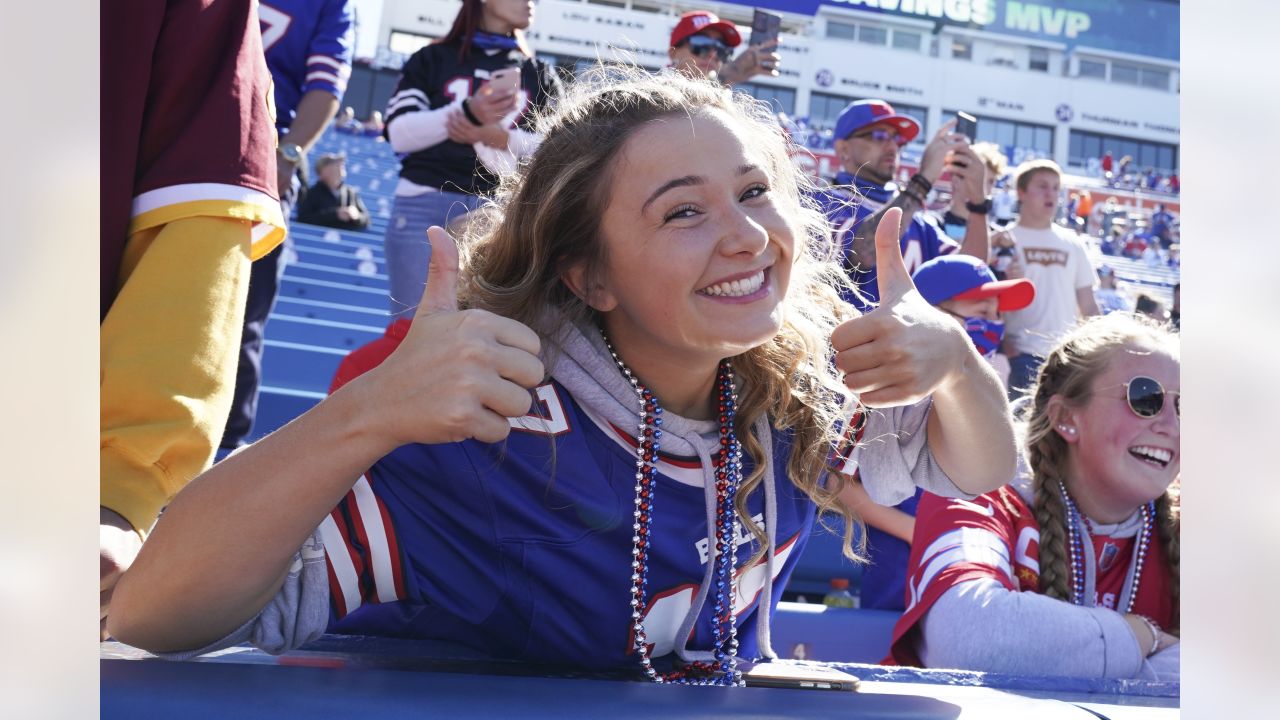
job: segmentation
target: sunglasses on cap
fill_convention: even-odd
[[[703,35],[693,35],[680,44],[687,45],[692,53],[698,57],[704,57],[709,53],[714,52],[721,61],[726,61],[729,57],[731,53],[731,48],[722,42],[714,38]]]
[[[876,143],[884,143],[885,141],[892,140],[899,146],[906,144],[904,139],[895,131],[882,128],[877,128],[866,132],[854,134],[850,136],[854,138],[868,139]]]
[[[1160,414],[1165,406],[1166,395],[1173,395],[1173,408],[1176,415],[1180,419],[1180,399],[1181,393],[1177,391],[1166,391],[1158,381],[1152,378],[1144,376],[1137,376],[1121,386],[1126,388],[1126,400],[1131,411],[1137,416],[1143,418],[1153,418]]]

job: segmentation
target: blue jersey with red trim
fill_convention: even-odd
[[[558,382],[537,387],[533,415],[511,420],[514,430],[504,444],[472,442],[402,446],[378,462],[321,525],[330,574],[331,608],[330,632],[423,638],[463,644],[490,656],[592,667],[624,666],[632,663],[630,594],[635,472],[634,435],[588,414]],[[677,630],[691,607],[709,559],[702,470],[697,459],[662,456],[654,493],[645,627],[657,658],[675,650]],[[774,455],[778,518],[772,604],[777,602],[809,536],[815,505],[788,481],[789,436],[775,432]],[[764,561],[748,562],[758,547],[749,530],[741,528],[738,539],[738,594],[735,605],[741,656],[757,656],[756,619],[766,571]],[[711,650],[714,601],[707,599],[687,645],[692,650]],[[758,487],[747,503],[757,523],[763,523],[763,491]],[[744,456],[744,476],[750,473],[750,458]]]
[[[273,78],[278,130],[285,130],[291,125],[299,101],[309,90],[320,89],[332,93],[341,101],[350,74],[354,47],[354,14],[352,0],[260,0],[259,17],[267,63]]]
[[[843,171],[836,178],[837,186],[816,193],[815,197],[832,227],[833,240],[839,250],[847,271],[859,290],[871,303],[845,293],[845,299],[863,312],[872,309],[879,300],[876,269],[857,267],[857,259],[853,255],[853,235],[858,225],[893,200],[897,193],[882,186],[870,184]],[[907,271],[910,275],[923,263],[936,257],[955,252],[959,246],[945,234],[932,218],[924,213],[915,213],[911,218],[901,239],[901,248]]]

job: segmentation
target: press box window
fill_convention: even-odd
[[[896,49],[907,50],[919,52],[921,48],[922,35],[919,33],[900,30],[894,30],[892,40],[892,47]]]
[[[863,43],[877,45],[887,45],[888,32],[885,28],[863,25],[858,27],[858,41]]]
[[[1049,68],[1049,52],[1046,48],[1030,47],[1029,70],[1037,72],[1048,72]]]
[[[854,40],[856,36],[857,26],[852,24],[832,21],[828,21],[826,33],[828,38],[846,40]]]
[[[1078,77],[1106,80],[1106,62],[1082,59],[1079,62]]]

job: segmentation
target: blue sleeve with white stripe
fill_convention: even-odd
[[[303,93],[318,89],[329,91],[340,99],[344,94],[350,73],[354,50],[354,15],[351,0],[326,0],[314,34],[309,44]]]

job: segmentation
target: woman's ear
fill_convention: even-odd
[[[1075,444],[1079,439],[1079,430],[1076,418],[1076,414],[1060,395],[1054,394],[1048,402],[1046,411],[1051,422],[1052,430],[1068,444]]]
[[[561,269],[560,274],[561,279],[568,289],[589,306],[599,312],[609,312],[617,306],[617,300],[602,284],[594,279],[594,274],[587,271],[586,263],[580,261]]]

